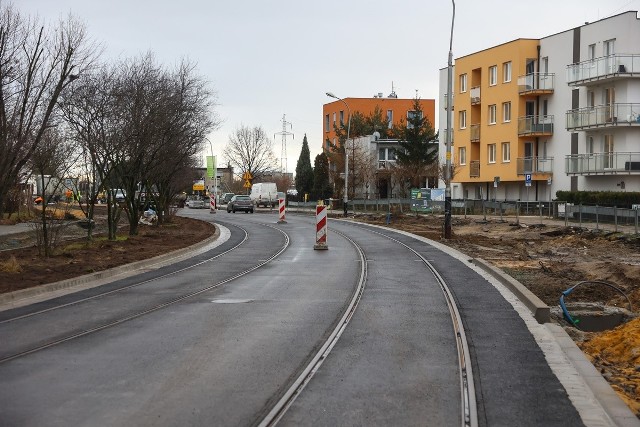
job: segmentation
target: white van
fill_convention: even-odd
[[[277,206],[278,202],[277,197],[278,197],[278,193],[276,184],[272,182],[265,182],[261,183],[255,183],[252,187],[250,196],[256,207],[262,206],[266,207],[270,206],[273,207]]]

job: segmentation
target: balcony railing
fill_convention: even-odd
[[[554,92],[555,74],[545,73],[531,73],[526,75],[518,77],[518,87],[520,95],[529,94],[549,94]]]
[[[471,87],[470,92],[471,104],[474,105],[480,104],[481,100],[481,93],[479,85],[478,87]]]
[[[567,174],[576,175],[634,174],[640,174],[640,152],[611,152],[609,153],[599,153],[587,154],[567,155],[565,158],[565,170]]]
[[[640,55],[618,54],[608,56],[585,61],[567,66],[567,81],[569,85],[579,85],[590,81],[599,80],[624,76],[640,77]]]
[[[478,160],[473,160],[471,161],[470,162],[470,177],[479,177],[480,175],[480,161]]]
[[[615,104],[605,105],[569,110],[566,114],[566,126],[567,130],[571,130],[598,127],[627,126],[640,126],[640,104],[636,103],[619,103]]]
[[[535,135],[552,135],[553,133],[554,116],[552,115],[541,116],[538,115],[518,117],[518,136]]]
[[[479,142],[480,140],[480,125],[478,124],[474,124],[470,125],[470,141],[473,142]]]
[[[519,158],[517,160],[517,175],[534,174],[553,174],[553,157],[539,157],[535,156],[531,157]]]

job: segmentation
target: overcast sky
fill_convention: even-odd
[[[90,37],[105,46],[105,59],[130,57],[149,51],[153,51],[160,62],[172,66],[184,56],[197,63],[199,73],[207,78],[217,95],[218,113],[224,121],[221,127],[210,135],[214,153],[220,156],[229,137],[239,125],[261,126],[272,139],[275,157],[282,158],[282,137],[274,135],[281,131],[283,113],[292,125],[293,138],[288,136],[286,147],[287,170],[294,173],[304,134],[308,137],[312,164],[322,145],[322,104],[332,101],[324,95],[327,90],[341,97],[370,97],[380,92],[387,96],[393,88],[400,98],[413,98],[417,94],[424,99],[435,99],[438,107],[438,70],[447,66],[453,3],[445,0],[179,0],[13,0],[14,5],[21,11],[51,22],[70,13],[86,23]],[[626,11],[640,9],[640,0],[539,0],[534,2],[515,0],[457,0],[453,41],[454,58],[519,38],[540,38]]]

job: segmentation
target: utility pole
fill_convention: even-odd
[[[287,161],[286,144],[286,140],[287,136],[291,135],[293,139],[294,134],[290,132],[287,132],[287,124],[292,130],[292,123],[286,121],[286,114],[283,114],[282,121],[282,131],[274,134],[274,140],[276,135],[282,135],[281,152],[281,162],[280,169],[283,176],[287,174]]]

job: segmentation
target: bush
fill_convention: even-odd
[[[630,209],[633,204],[637,204],[640,199],[640,192],[624,192],[602,191],[579,191],[575,192],[567,191],[558,191],[556,194],[557,200],[564,201],[575,204],[593,205],[624,208]]]

